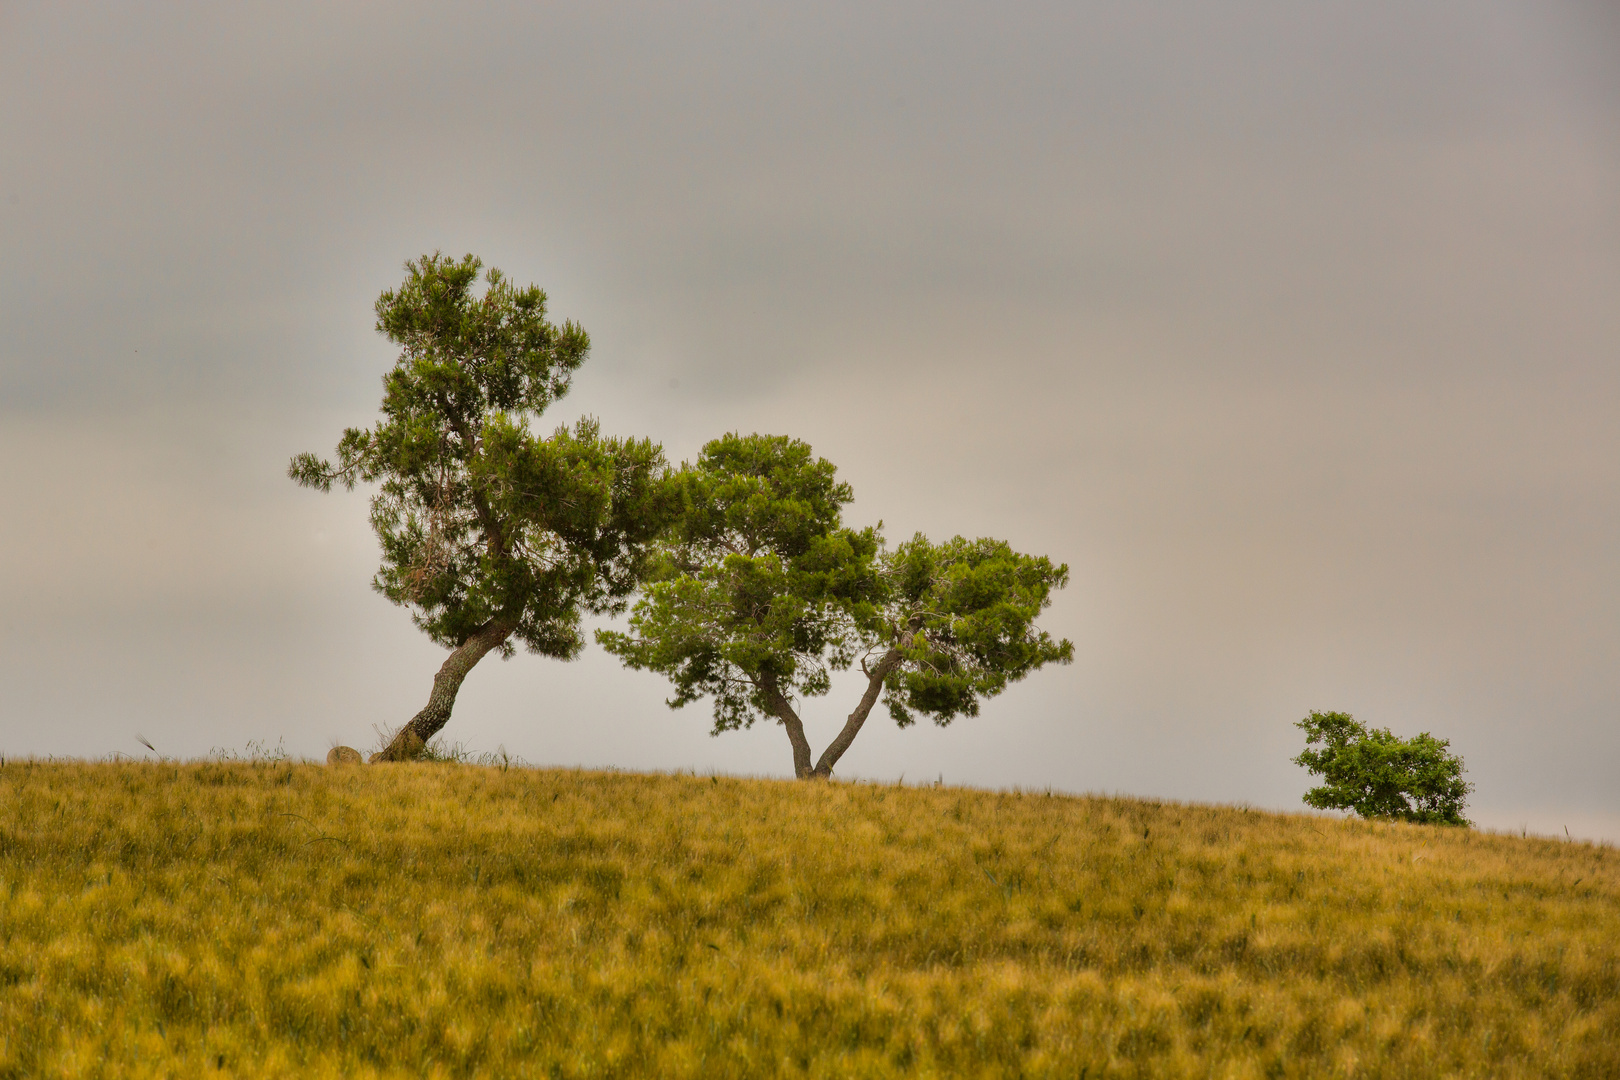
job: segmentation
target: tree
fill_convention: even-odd
[[[378,758],[397,761],[411,756],[448,722],[459,687],[474,665],[492,650],[510,658],[516,639],[536,654],[570,660],[582,649],[581,613],[621,613],[645,569],[651,540],[674,518],[680,500],[659,446],[647,440],[604,439],[591,419],[542,439],[530,433],[528,423],[569,390],[571,375],[588,354],[588,336],[571,320],[559,327],[546,320],[546,296],[538,287],[516,288],[495,268],[484,274],[485,289],[475,294],[482,262],[471,254],[457,261],[436,253],[407,263],[404,284],[381,294],[375,306],[378,330],[402,350],[385,378],[381,420],[371,429],[347,428],[338,445],[335,466],[307,453],[292,458],[288,475],[302,485],[328,492],[333,483],[379,482],[370,520],[382,546],[382,562],[372,585],[392,602],[411,609],[413,620],[431,639],[452,651],[436,675],[427,705],[404,726]]]
[[[1414,822],[1467,826],[1472,823],[1462,816],[1468,794],[1475,786],[1463,780],[1464,760],[1448,752],[1449,743],[1425,732],[1410,740],[1399,739],[1387,729],[1368,729],[1344,712],[1314,712],[1295,725],[1307,732],[1307,749],[1292,760],[1327,782],[1310,790],[1303,797],[1306,804],[1320,809],[1350,809],[1365,818],[1383,817]],[[1321,743],[1320,751],[1308,748]]]
[[[1053,590],[1067,584],[1067,567],[1015,552],[1003,541],[955,539],[936,546],[920,534],[893,552],[885,551],[878,529],[851,529],[840,521],[853,492],[807,444],[786,437],[730,434],[705,446],[696,466],[684,468],[686,511],[662,546],[660,561],[632,615],[629,633],[597,631],[598,640],[631,667],[663,673],[675,686],[672,709],[711,696],[715,735],[771,716],[787,730],[797,777],[828,777],[861,729],[881,693],[898,725],[909,726],[920,711],[943,727],[958,715],[977,715],[980,703],[1047,662],[1069,663],[1074,649],[1033,626]],[[868,685],[842,730],[815,761],[794,700],[828,693],[831,673],[858,663]]]

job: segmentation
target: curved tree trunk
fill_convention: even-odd
[[[787,699],[780,693],[775,678],[763,675],[757,684],[772,713],[781,721],[787,732],[793,752],[795,776],[802,779],[811,778],[814,774],[811,763],[812,751],[805,734],[802,722]]]
[[[836,763],[850,746],[861,729],[878,698],[885,678],[901,661],[901,651],[897,648],[891,648],[868,673],[869,684],[855,711],[850,714],[843,728],[818,759],[813,774],[816,778],[829,778]]]
[[[414,758],[428,741],[443,728],[448,721],[460,686],[471,669],[489,652],[501,646],[516,628],[516,621],[506,621],[497,617],[488,621],[450,654],[436,674],[428,704],[398,732],[387,748],[371,757],[371,761],[404,761]]]

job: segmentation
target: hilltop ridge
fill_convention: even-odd
[[[937,788],[424,764],[334,770],[294,763],[98,764],[9,761],[0,768],[0,1031],[0,1075],[665,1076],[1401,1076],[1594,1077],[1620,1074],[1620,855],[1607,846],[1144,800]]]

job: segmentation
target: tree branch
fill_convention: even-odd
[[[868,673],[868,686],[854,712],[849,715],[843,728],[823,752],[816,764],[813,775],[819,778],[830,778],[834,766],[851,745],[863,726],[878,698],[885,679],[901,663],[902,655],[899,646],[890,648]],[[867,671],[864,659],[861,670]]]

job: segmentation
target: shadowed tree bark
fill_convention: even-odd
[[[803,724],[789,700],[780,693],[773,676],[766,675],[759,678],[760,693],[771,713],[784,727],[792,749],[795,775],[802,778],[811,776],[813,771],[811,762],[813,751],[805,733]]]
[[[516,620],[491,619],[450,654],[435,676],[428,702],[394,737],[386,748],[371,758],[372,762],[408,760],[416,756],[421,750],[449,721],[458,692],[466,676],[485,655],[501,647],[516,629]]]
[[[903,655],[898,648],[891,648],[870,668],[863,662],[862,669],[868,680],[868,685],[859,702],[838,734],[824,750],[816,763],[814,774],[819,777],[830,777],[837,762],[849,748],[864,725],[882,690],[885,678],[900,664]]]

